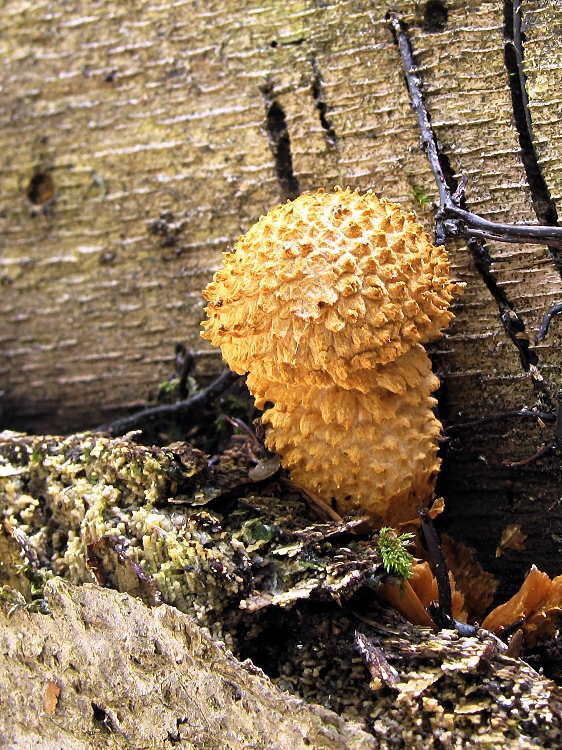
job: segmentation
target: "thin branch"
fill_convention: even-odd
[[[438,245],[457,238],[492,239],[503,242],[536,243],[562,247],[562,228],[538,225],[512,225],[492,222],[462,208],[462,203],[467,180],[464,174],[456,191],[452,195],[443,171],[436,139],[423,98],[421,80],[418,75],[409,38],[405,27],[397,15],[392,13],[390,19],[402,61],[413,108],[416,114],[421,134],[421,144],[426,153],[438,187],[440,205],[436,217],[435,238]]]
[[[537,344],[542,342],[545,338],[548,332],[550,324],[554,316],[562,313],[562,303],[557,303],[549,309],[544,316],[535,338],[535,343]]]
[[[450,425],[443,430],[444,435],[450,436],[456,432],[465,429],[478,428],[484,425],[508,419],[520,417],[527,418],[532,418],[546,422],[557,422],[557,415],[551,412],[545,412],[535,411],[528,409],[521,409],[523,410],[492,415],[467,422]]]
[[[546,444],[533,455],[525,459],[518,461],[512,462],[508,460],[503,460],[502,465],[512,468],[517,468],[526,466],[531,464],[555,450],[562,445],[562,390],[557,393],[556,398],[558,402],[558,407],[555,419],[555,439]]]
[[[421,80],[418,76],[408,35],[403,25],[396,14],[392,13],[390,19],[396,38],[406,76],[407,85],[410,93],[412,106],[417,116],[421,134],[421,144],[426,153],[438,187],[441,208],[450,204],[452,199],[441,165],[436,140],[423,99],[421,91]]]
[[[540,225],[514,225],[491,222],[471,212],[465,210],[451,202],[441,208],[439,213],[444,217],[449,216],[457,217],[461,222],[451,227],[451,238],[457,237],[468,238],[485,238],[507,243],[525,243],[546,244],[562,248],[562,227],[556,227]],[[448,222],[444,220],[443,224],[447,226]]]
[[[531,464],[543,457],[556,447],[556,442],[549,442],[540,449],[533,455],[525,459],[513,462],[507,459],[502,461],[502,465],[511,468],[517,468],[526,466]]]
[[[222,393],[240,377],[236,374],[229,370],[225,370],[219,377],[203,390],[191,397],[172,404],[165,404],[145,409],[130,416],[118,419],[113,422],[101,425],[91,431],[95,432],[105,432],[115,436],[125,433],[155,419],[186,416],[190,411],[205,404]]]
[[[316,494],[287,478],[283,478],[282,481],[288,488],[298,491],[302,495],[309,507],[317,513],[322,520],[333,521],[340,524],[344,524],[344,519],[329,505]]]
[[[439,597],[438,608],[434,611],[430,611],[430,615],[440,629],[454,627],[452,604],[452,595],[447,566],[436,530],[428,510],[420,507],[417,510],[421,526],[431,559],[433,571],[437,582]]]

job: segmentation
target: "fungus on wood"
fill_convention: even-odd
[[[203,336],[221,348],[224,360],[239,374],[249,373],[247,383],[260,409],[271,403],[262,418],[268,429],[266,447],[280,454],[294,481],[334,503],[341,514],[358,508],[368,512],[373,526],[404,522],[415,516],[415,508],[430,501],[439,467],[436,438],[442,427],[432,411],[436,401],[430,395],[439,385],[422,344],[437,338],[453,316],[448,308],[456,285],[449,280],[449,262],[444,248],[435,247],[413,216],[370,192],[363,195],[338,188],[330,193],[305,194],[272,210],[252,227],[224,257],[223,266],[203,293],[208,304]]]

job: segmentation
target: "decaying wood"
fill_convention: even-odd
[[[45,590],[51,615],[30,614],[22,606],[6,616],[7,607],[0,614],[0,685],[4,698],[0,721],[1,746],[15,749],[64,747],[73,750],[95,750],[103,748],[177,748],[181,750],[254,748],[261,749],[276,747],[293,750],[309,747],[330,750],[366,750],[378,747],[372,736],[332,712],[281,693],[252,663],[241,664],[229,652],[206,636],[189,617],[165,605],[152,610],[133,597],[91,585],[76,588],[60,579],[54,579]],[[45,698],[52,683],[61,690],[57,700],[47,705]]]
[[[310,522],[304,502],[277,488],[249,481],[247,466],[232,463],[213,468],[185,444],[157,449],[135,445],[130,437],[111,439],[79,434],[65,439],[27,437],[3,433],[0,443],[0,559],[0,687],[6,697],[0,719],[0,737],[9,748],[52,747],[63,741],[67,747],[294,748],[482,748],[507,748],[558,747],[562,724],[561,690],[522,661],[511,657],[505,644],[484,630],[463,638],[455,631],[414,627],[369,596],[382,576],[378,548],[372,540],[351,535],[353,524]],[[241,662],[225,650],[225,642],[242,658],[248,654],[271,667],[271,681],[249,661]],[[282,689],[320,705],[307,706]],[[238,484],[237,501],[227,491]],[[96,579],[114,591],[87,583]],[[362,599],[350,599],[361,588]]]
[[[209,638],[187,616],[165,605],[151,609],[133,597],[91,585],[76,587],[54,578],[44,590],[50,614],[32,614],[20,605],[9,614],[5,600],[0,609],[0,684],[4,697],[0,723],[2,744],[13,749],[66,747],[73,750],[105,748],[238,748],[242,747],[333,750],[361,750],[381,748],[514,748],[559,747],[561,698],[555,687],[521,662],[498,653],[492,640],[459,639],[449,630],[438,636],[406,630],[373,646],[372,638],[362,637],[366,648],[377,649],[391,660],[398,683],[385,687],[385,674],[364,676],[381,703],[373,737],[356,723],[343,720],[333,712],[316,705],[309,706],[279,690],[251,663],[241,663]]]

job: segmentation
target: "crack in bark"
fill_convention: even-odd
[[[530,348],[530,343],[525,332],[525,324],[519,316],[514,305],[507,296],[504,290],[500,287],[491,271],[492,260],[484,243],[476,239],[469,239],[467,244],[473,258],[478,273],[497,304],[500,315],[500,319],[507,334],[517,349],[523,369],[527,372],[531,371],[531,366],[537,367],[539,362],[536,352]]]
[[[312,82],[312,91],[316,108],[319,114],[320,123],[325,132],[325,139],[327,147],[330,149],[336,148],[338,144],[336,132],[327,116],[328,111],[328,107],[324,97],[323,86],[323,80],[317,68],[313,64],[314,76]]]
[[[279,186],[281,201],[292,200],[300,195],[300,188],[298,180],[294,173],[293,166],[289,132],[287,126],[285,113],[278,101],[274,98],[272,86],[262,89],[267,109],[266,126],[270,147],[274,158],[275,170]]]
[[[521,0],[506,0],[504,7],[504,53],[512,104],[514,120],[518,135],[522,159],[531,195],[533,208],[540,223],[549,226],[558,226],[558,214],[540,167],[535,149],[532,122],[526,86],[526,79],[523,67],[524,53],[524,36],[521,31]],[[559,247],[547,245],[558,272],[562,275],[562,253]]]
[[[448,19],[448,10],[445,4],[439,0],[430,0],[426,4],[424,10],[424,30],[430,33],[439,33],[445,30]]]

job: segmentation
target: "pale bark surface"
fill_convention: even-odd
[[[180,750],[237,750],[241,748],[299,750],[309,747],[325,750],[373,750],[377,744],[371,735],[320,706],[310,706],[277,690],[262,673],[250,663],[242,664],[208,637],[187,616],[165,605],[151,610],[134,597],[89,585],[77,588],[57,578],[46,588],[51,615],[30,614],[22,607],[8,618],[0,611],[0,685],[3,695],[0,719],[0,745],[11,750],[26,750],[31,747],[44,749],[93,750],[100,748],[176,748]],[[59,688],[58,700],[48,703],[49,681]]]
[[[562,20],[559,4],[552,0],[525,0],[522,4],[522,32],[526,35],[525,48],[525,69],[534,140],[542,171],[546,179],[552,198],[555,202],[559,211],[562,206],[562,175],[560,156],[562,134],[560,128],[560,112],[562,104]]]
[[[134,5],[103,2],[55,6],[10,2],[4,8],[2,103],[3,341],[6,408],[34,428],[94,424],[100,413],[141,401],[169,371],[176,340],[203,349],[198,333],[203,304],[200,293],[225,248],[258,216],[296,188],[279,183],[267,137],[267,102],[277,101],[286,115],[294,174],[300,191],[341,184],[373,189],[413,210],[430,226],[433,211],[415,200],[414,191],[434,198],[436,189],[422,152],[393,38],[385,21],[386,3],[248,3],[232,12],[228,3]],[[503,56],[503,8],[499,2],[453,3],[444,32],[431,34],[419,29],[423,8],[415,16],[405,3],[405,19],[413,23],[413,45],[424,76],[433,121],[455,173],[469,172],[469,205],[489,218],[534,221],[512,115]],[[531,378],[522,372],[516,350],[506,339],[494,304],[462,247],[452,253],[455,274],[469,283],[457,321],[446,341],[450,408],[475,416],[498,403],[499,410],[534,400]],[[494,271],[531,333],[558,292],[559,278],[545,248],[493,247]],[[34,173],[51,174],[56,192],[54,203],[34,207],[25,196]],[[545,346],[545,365],[555,358]]]
[[[398,54],[386,20],[388,2],[229,2],[84,2],[43,4],[11,0],[3,5],[0,151],[2,247],[0,333],[6,425],[43,432],[97,425],[130,405],[142,403],[171,369],[176,341],[204,350],[198,334],[203,305],[200,291],[220,261],[220,253],[262,213],[294,193],[339,184],[373,190],[410,208],[431,228],[436,190],[423,153]],[[535,347],[532,339],[544,312],[562,293],[555,258],[545,246],[487,244],[492,263],[484,280],[464,245],[450,248],[454,277],[467,283],[448,334],[433,347],[434,363],[444,383],[439,412],[447,424],[527,407],[554,412],[561,377],[559,320],[544,343]],[[450,2],[443,31],[424,29],[424,6],[405,1],[391,7],[405,12],[436,132],[455,174],[469,173],[468,206],[486,217],[513,222],[537,222],[520,150],[504,59],[504,4],[498,1]],[[516,586],[531,563],[560,575],[562,524],[557,457],[521,468],[504,468],[502,461],[526,458],[553,435],[553,426],[533,420],[509,420],[458,432],[446,450],[441,485],[447,504],[449,533],[481,550],[481,563],[502,578],[504,587]],[[555,203],[560,203],[560,129],[557,121],[561,10],[554,0],[522,1],[521,8],[530,111],[540,166]],[[494,556],[503,528],[519,523],[527,537],[525,549]],[[291,162],[271,154],[281,109],[290,139]],[[509,326],[515,314],[522,324],[515,338],[532,352],[531,368],[506,332],[501,313]],[[54,180],[55,199],[42,205],[36,189],[45,173]],[[199,358],[199,373],[216,373],[220,359],[213,355]]]

